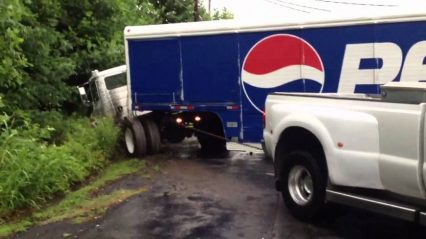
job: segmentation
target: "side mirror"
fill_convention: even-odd
[[[84,86],[82,87],[78,87],[79,92],[81,100],[84,106],[85,105],[87,107],[91,106],[91,101],[89,99],[85,89]]]

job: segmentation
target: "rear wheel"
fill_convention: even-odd
[[[282,192],[284,201],[290,212],[297,218],[303,220],[308,220],[316,218],[325,204],[326,174],[322,173],[317,161],[311,153],[304,151],[294,151],[286,155],[282,170],[281,179],[283,192]]]
[[[197,132],[196,136],[201,146],[202,151],[210,153],[222,153],[226,151],[226,140],[221,138],[224,138],[224,134],[222,124],[220,120],[217,116],[212,116],[208,117],[205,117],[204,122],[203,120],[197,128],[202,132]]]
[[[145,119],[141,121],[146,135],[147,149],[147,153],[149,154],[153,154],[157,153],[160,149],[161,141],[160,133],[157,124],[153,121],[149,119]]]
[[[142,157],[146,155],[147,151],[147,142],[145,132],[143,127],[139,119],[133,119],[125,125],[124,132],[124,141],[126,150],[129,156],[136,157]]]
[[[171,125],[167,127],[165,131],[165,137],[169,143],[178,143],[184,140],[186,136],[185,131],[185,129],[176,125]]]
[[[201,135],[201,132],[197,137],[203,151],[210,153],[221,153],[226,151],[226,142],[223,140],[212,137],[214,136],[206,135]]]

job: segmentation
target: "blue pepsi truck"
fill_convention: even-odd
[[[261,142],[263,126],[262,122],[264,102],[267,94],[272,92],[351,93],[379,94],[381,84],[393,81],[426,81],[426,15],[411,15],[387,17],[378,19],[357,19],[337,21],[321,21],[298,23],[283,22],[270,24],[240,24],[234,21],[221,21],[126,27],[124,31],[125,39],[129,109],[131,113],[124,134],[129,153],[138,156],[157,151],[161,142],[179,142],[187,136],[196,134],[202,149],[217,151],[224,150],[226,141],[247,142]]]

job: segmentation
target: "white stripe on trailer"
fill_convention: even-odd
[[[364,17],[344,19],[333,17],[325,19],[314,20],[305,17],[298,19],[297,18],[263,23],[232,20],[226,20],[184,23],[137,26],[127,26],[124,30],[125,39],[149,39],[173,37],[212,35],[251,32],[258,32],[283,30],[313,28],[330,27],[356,25],[371,24],[401,22],[426,21],[426,17],[425,13],[418,13],[414,14],[402,14],[368,18]]]

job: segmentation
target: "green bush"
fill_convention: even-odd
[[[91,174],[103,168],[114,151],[118,132],[117,128],[113,124],[110,119],[97,119],[96,124],[88,119],[74,118],[60,120],[63,142],[59,144],[55,144],[56,130],[52,125],[58,122],[56,113],[51,113],[44,124],[33,123],[27,125],[23,124],[16,128],[11,128],[8,122],[14,121],[4,116],[0,136],[0,216],[4,216],[19,208],[30,207],[37,207],[54,196],[66,192],[74,185],[84,180]],[[49,117],[56,120],[49,122]]]

